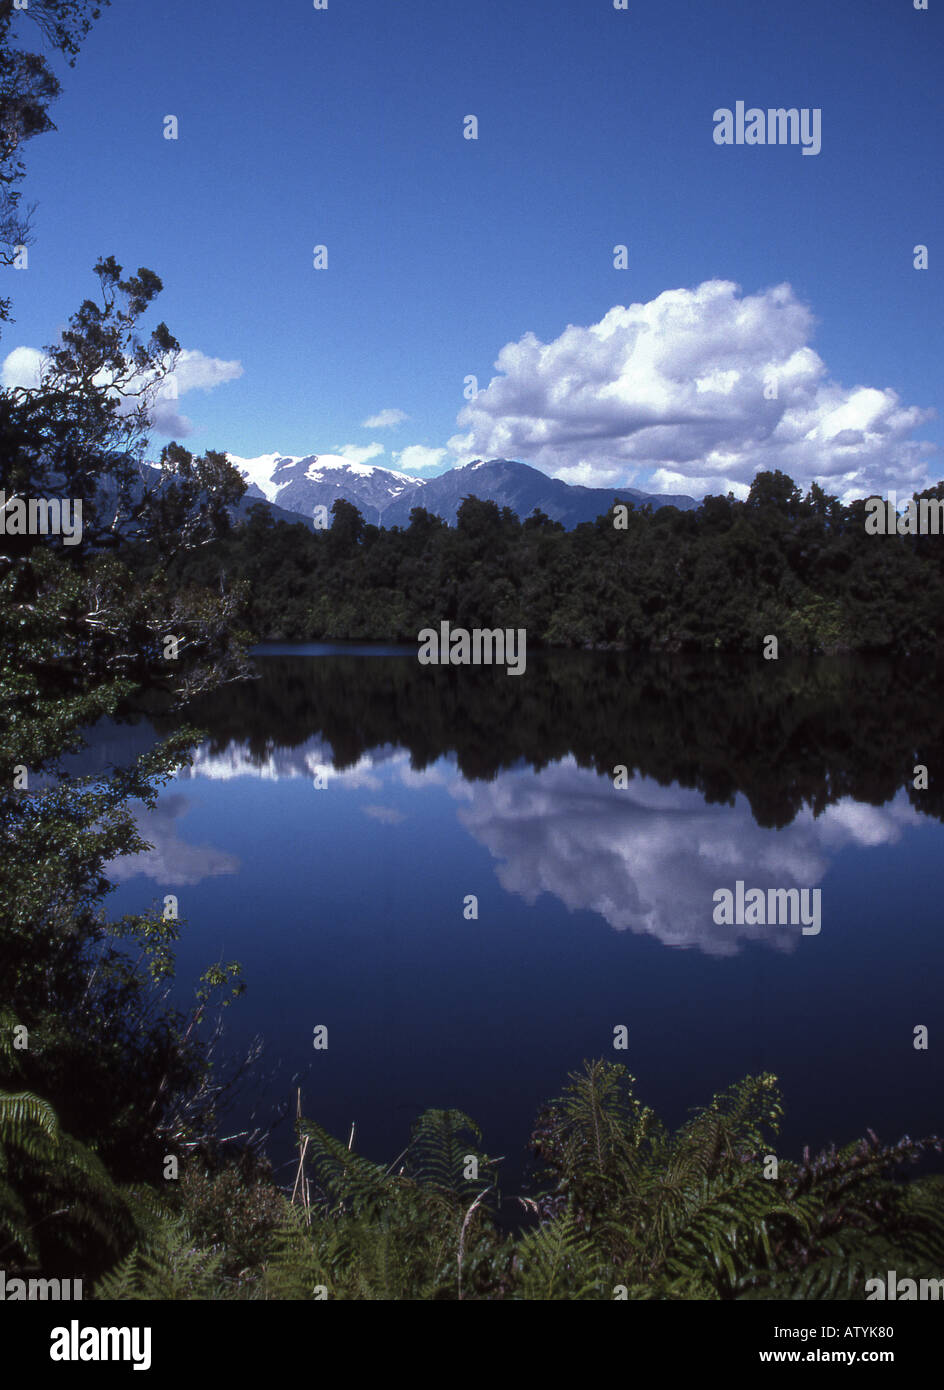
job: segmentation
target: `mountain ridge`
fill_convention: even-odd
[[[260,499],[310,522],[316,506],[331,507],[340,496],[358,507],[367,522],[383,526],[408,526],[411,508],[419,505],[453,525],[463,496],[472,495],[512,509],[522,521],[537,508],[569,529],[608,511],[615,501],[631,502],[638,507],[648,505],[655,509],[671,505],[689,511],[699,504],[687,495],[650,494],[630,487],[595,488],[564,482],[520,461],[497,458],[461,464],[431,479],[420,479],[381,466],[351,462],[338,455],[287,456],[274,453],[249,459],[231,454],[226,455],[249,483],[244,503]]]

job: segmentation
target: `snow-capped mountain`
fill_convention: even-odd
[[[400,498],[410,498],[426,486],[425,481],[386,468],[352,462],[337,455],[325,454],[299,457],[268,454],[251,460],[228,454],[229,460],[243,473],[250,485],[246,496],[260,496],[286,510],[311,518],[315,507],[323,504],[329,511],[334,501],[341,496],[358,507],[368,522],[382,524],[385,512],[392,502]],[[410,508],[418,502],[409,501],[406,508],[407,523]]]
[[[317,505],[328,509],[339,496],[355,504],[369,523],[388,526],[408,526],[410,510],[417,505],[453,524],[462,498],[470,494],[511,508],[523,520],[537,507],[569,528],[609,510],[615,498],[655,508],[671,504],[684,511],[697,505],[692,498],[680,495],[651,495],[629,487],[593,488],[568,484],[526,464],[504,459],[478,461],[453,468],[427,481],[375,465],[354,463],[338,455],[324,454],[299,457],[268,454],[250,459],[228,454],[230,461],[239,468],[250,485],[244,503],[261,498],[310,520]]]

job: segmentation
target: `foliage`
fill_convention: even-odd
[[[432,1110],[417,1120],[408,1148],[388,1167],[367,1159],[308,1120],[298,1122],[307,1178],[300,1205],[281,1198],[265,1204],[239,1254],[252,1260],[233,1280],[219,1278],[230,1235],[217,1196],[221,1190],[245,1210],[257,1211],[264,1183],[249,1189],[234,1178],[197,1179],[140,1260],[121,1263],[96,1291],[100,1297],[196,1297],[292,1299],[584,1301],[625,1297],[635,1300],[865,1299],[865,1280],[892,1267],[914,1278],[937,1277],[944,1262],[944,1179],[933,1176],[902,1182],[895,1170],[942,1146],[935,1138],[883,1147],[871,1132],[862,1141],[795,1162],[780,1158],[773,1176],[771,1142],[783,1113],[776,1081],[770,1074],[747,1078],[717,1095],[672,1134],[635,1095],[635,1081],[623,1067],[598,1060],[571,1074],[563,1096],[544,1107],[531,1143],[543,1169],[538,1196],[520,1200],[538,1221],[514,1232],[501,1220],[494,1163],[477,1150],[478,1131],[461,1112]],[[479,1179],[463,1178],[471,1154],[479,1159]],[[201,1204],[216,1212],[208,1223]]]
[[[944,1263],[944,1189],[939,1178],[924,1178],[906,1185],[892,1180],[893,1169],[942,1148],[937,1138],[882,1146],[874,1135],[838,1151],[833,1149],[797,1164],[776,1156],[771,1144],[783,1112],[774,1076],[750,1077],[714,1098],[672,1135],[634,1098],[634,1080],[622,1066],[597,1061],[572,1077],[564,1097],[545,1109],[535,1134],[535,1148],[553,1182],[545,1203],[548,1211],[566,1210],[593,1240],[596,1258],[612,1286],[624,1285],[630,1298],[865,1298],[864,1280],[891,1259],[917,1277],[927,1277]]]
[[[52,1273],[67,1272],[77,1263],[111,1260],[137,1233],[128,1199],[116,1186],[97,1153],[62,1130],[52,1106],[28,1091],[13,1094],[0,1091],[0,1257],[16,1266],[16,1256],[39,1263]],[[56,1243],[48,1259],[43,1259],[45,1247],[39,1230],[53,1218],[56,1223]]]
[[[420,629],[447,621],[457,627],[526,628],[529,650],[544,646],[645,649],[662,652],[728,651],[760,654],[767,634],[777,635],[781,652],[884,651],[925,657],[939,650],[944,633],[944,550],[934,536],[867,536],[863,501],[844,506],[814,485],[805,497],[783,473],[758,473],[747,501],[710,496],[695,510],[629,508],[626,529],[615,529],[613,514],[567,531],[538,512],[522,522],[507,508],[469,496],[462,502],[454,528],[414,507],[409,526],[386,529],[367,524],[350,502],[337,500],[330,529],[312,532],[300,523],[274,522],[262,505],[251,507],[249,520],[218,542],[188,556],[180,574],[209,587],[235,577],[246,581],[245,620],[257,638],[279,640],[349,639],[415,642]],[[943,483],[916,496],[944,497]]]
[[[83,747],[82,729],[117,711],[131,692],[162,690],[176,702],[244,675],[247,666],[233,593],[212,594],[170,578],[176,555],[222,534],[244,485],[220,453],[197,459],[175,444],[166,448],[156,484],[139,482],[152,391],[173,364],[176,344],[162,323],[142,342],[137,329],[161,285],[145,268],[127,279],[111,257],[97,265],[103,303],[85,302],[47,359],[37,388],[0,390],[0,486],[8,508],[17,497],[66,498],[83,507],[83,529],[74,546],[58,535],[5,533],[0,539],[0,1086],[8,1099],[0,1113],[0,1243],[11,1266],[99,1273],[138,1238],[138,1228],[124,1192],[128,1184],[157,1180],[163,1156],[201,1142],[213,1129],[222,1084],[212,1078],[209,1043],[201,1029],[240,985],[236,963],[211,965],[198,984],[189,1014],[166,1005],[179,923],[156,911],[106,920],[110,863],[148,848],[137,830],[137,815],[187,760],[198,731],[181,728],[131,765],[77,777],[67,759]],[[82,8],[40,0],[35,17],[54,19]]]

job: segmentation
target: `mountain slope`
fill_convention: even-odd
[[[353,463],[336,455],[283,456],[275,454],[262,456],[257,459],[245,459],[229,454],[229,458],[258,490],[270,503],[276,503],[278,507],[311,519],[316,506],[323,505],[329,510],[339,496],[358,506],[367,521],[376,524],[388,524],[385,519],[387,509],[393,501],[412,497],[426,487],[424,481],[395,471],[366,464]],[[405,512],[408,521],[410,507],[417,503],[409,500]]]
[[[655,508],[671,504],[685,510],[696,505],[692,498],[651,495],[628,487],[593,488],[569,484],[521,462],[498,459],[457,467],[428,481],[420,497],[394,499],[385,513],[385,525],[406,525],[409,521],[409,509],[418,504],[454,525],[457,511],[463,497],[470,494],[509,507],[523,520],[537,508],[569,529],[609,511],[615,498],[635,503],[637,507],[648,503]]]
[[[594,488],[569,484],[521,462],[502,459],[474,462],[425,480],[374,465],[353,463],[337,455],[283,456],[275,453],[248,460],[231,454],[230,458],[251,484],[245,500],[262,498],[310,521],[316,505],[328,508],[341,496],[359,508],[368,522],[386,526],[407,526],[411,509],[419,505],[453,525],[463,496],[471,495],[509,507],[523,520],[537,507],[569,529],[610,510],[614,498],[656,508],[672,504],[684,511],[698,506],[694,499],[681,495],[653,495],[628,487]]]

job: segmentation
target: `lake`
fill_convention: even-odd
[[[672,1125],[748,1073],[775,1072],[786,1096],[780,1153],[850,1141],[871,1126],[884,1141],[940,1131],[943,1070],[939,1023],[944,951],[938,895],[944,838],[944,685],[939,674],[861,658],[787,662],[652,658],[615,653],[531,654],[523,677],[488,668],[420,667],[413,649],[335,646],[259,649],[256,680],[227,687],[185,712],[207,735],[140,827],[152,850],[114,865],[110,915],[144,909],[174,893],[184,922],[178,954],[178,997],[185,1005],[197,974],[216,959],[242,961],[248,992],[226,1012],[226,1055],[240,1055],[259,1034],[266,1050],[228,1119],[229,1128],[266,1123],[302,1089],[305,1112],[345,1140],[354,1121],[359,1150],[391,1162],[406,1144],[412,1120],[426,1107],[459,1107],[480,1124],[488,1153],[502,1155],[506,1191],[521,1181],[532,1119],[585,1058],[604,1056],[630,1067],[640,1097]],[[806,935],[800,925],[718,922],[716,893],[750,888],[820,890],[821,930]],[[97,727],[82,762],[86,769],[126,758],[177,727],[181,719],[158,715]],[[276,1128],[269,1150],[279,1166],[291,1164],[291,1122]],[[918,1026],[929,1028],[929,1048],[914,1047]],[[327,1048],[313,1047],[316,1027],[327,1027]]]

